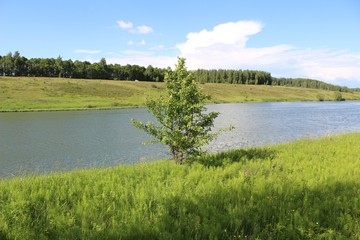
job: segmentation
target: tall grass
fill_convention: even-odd
[[[0,180],[0,239],[360,239],[360,132],[341,136],[329,137],[318,140],[303,140],[288,144],[243,150],[235,150],[206,157],[190,165],[177,166],[167,160],[103,169],[81,170],[65,173]]]

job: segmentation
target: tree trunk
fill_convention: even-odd
[[[172,158],[173,158],[175,164],[181,164],[179,165],[183,164],[183,153],[180,151],[179,150],[177,147],[171,147]]]

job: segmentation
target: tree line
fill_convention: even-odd
[[[7,76],[20,76],[43,77],[57,77],[68,78],[91,79],[126,80],[153,81],[163,81],[166,69],[157,68],[150,65],[146,68],[142,66],[128,64],[123,66],[118,64],[107,64],[105,58],[102,58],[99,62],[91,63],[87,61],[70,60],[63,60],[61,56],[57,58],[34,58],[28,59],[16,51],[13,55],[11,52],[4,56],[0,56],[0,75]]]
[[[360,91],[359,87],[355,89],[350,89],[347,87],[343,87],[323,82],[318,80],[303,78],[278,78],[272,77],[270,73],[262,71],[254,70],[225,70],[221,69],[217,70],[211,70],[199,69],[194,71],[193,71],[195,75],[198,82],[205,83],[224,83],[237,84],[260,85],[282,86],[291,87],[310,88],[344,92],[355,91]]]
[[[167,69],[154,67],[150,65],[146,67],[137,65],[133,65],[107,64],[104,57],[98,62],[93,63],[86,61],[70,60],[63,60],[61,56],[54,58],[26,58],[17,51],[13,55],[10,51],[6,56],[0,56],[0,75],[5,76],[20,76],[43,77],[57,77],[68,78],[91,79],[97,79],[141,81],[150,81],[163,82]],[[350,91],[360,91],[360,89],[351,89],[330,84],[318,80],[299,78],[278,78],[272,77],[270,73],[264,71],[252,70],[235,70],[213,69],[211,70],[200,69],[191,71],[194,75],[196,80],[201,83],[220,83],[239,84],[281,86],[311,88],[345,92]]]
[[[193,71],[196,78],[198,82],[205,83],[223,83],[238,84],[261,85],[272,85],[272,79],[271,74],[263,71],[253,70],[226,70],[222,69],[216,70],[211,70],[199,69],[194,71]]]
[[[347,87],[339,86],[323,82],[318,80],[303,78],[274,78],[273,76],[273,80],[272,85],[277,86],[286,86],[293,87],[308,88],[319,89],[335,91],[345,92],[356,91],[360,91],[360,89],[350,89]]]

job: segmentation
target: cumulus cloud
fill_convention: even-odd
[[[90,54],[96,54],[102,52],[99,50],[90,50],[82,49],[79,49],[75,50],[75,53],[79,53]]]
[[[212,49],[215,50],[226,50],[226,48],[230,46],[232,47],[243,48],[248,40],[248,36],[253,35],[261,31],[262,27],[262,23],[251,21],[241,21],[237,22],[231,22],[218,25],[214,27],[212,31],[204,30],[197,32],[190,32],[187,36],[187,41],[184,43],[178,45],[178,47],[183,54],[191,54],[195,52],[201,52],[204,50]]]
[[[187,41],[176,46],[180,51],[182,56],[188,59],[188,65],[192,68],[230,68],[234,69],[245,68],[252,68],[256,66],[282,62],[281,61],[281,57],[283,53],[293,48],[289,45],[281,45],[259,48],[247,48],[246,44],[250,36],[261,32],[263,27],[262,23],[254,21],[240,21],[225,23],[215,26],[211,31],[203,30],[199,32],[192,32],[187,35]]]
[[[187,36],[187,40],[183,43],[178,44],[177,47],[183,57],[187,58],[187,64],[190,69],[204,68],[207,69],[253,69],[269,71],[275,76],[294,77],[303,77],[317,79],[328,82],[334,83],[339,79],[348,79],[360,81],[360,54],[351,53],[347,50],[319,49],[299,49],[294,46],[286,44],[282,44],[266,47],[250,48],[246,46],[248,40],[252,35],[260,33],[263,27],[262,23],[254,21],[240,21],[236,22],[230,22],[217,25],[211,30],[202,30],[199,32],[190,32]]]
[[[133,24],[130,22],[126,22],[122,20],[118,20],[120,21],[117,21],[118,26],[122,29],[131,29],[133,28]]]
[[[118,26],[122,29],[127,30],[131,33],[138,34],[147,34],[153,32],[153,30],[150,26],[144,25],[138,26],[134,26],[132,22],[126,22],[122,20],[118,20],[120,21],[117,21]]]

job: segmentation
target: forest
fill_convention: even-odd
[[[17,51],[13,53],[9,52],[6,56],[0,56],[0,76],[18,76],[41,77],[56,77],[67,78],[90,79],[96,79],[140,81],[146,81],[163,82],[167,69],[154,67],[150,65],[146,67],[137,65],[133,65],[107,64],[106,59],[102,58],[99,62],[92,63],[88,61],[70,60],[63,60],[61,56],[54,58],[26,58]],[[326,83],[318,80],[299,78],[278,78],[272,77],[270,73],[264,71],[254,70],[239,70],[217,69],[208,70],[202,69],[198,69],[192,71],[198,82],[203,83],[224,83],[235,84],[258,85],[297,87],[319,89],[345,92],[354,91],[360,91],[360,89],[351,89]]]

